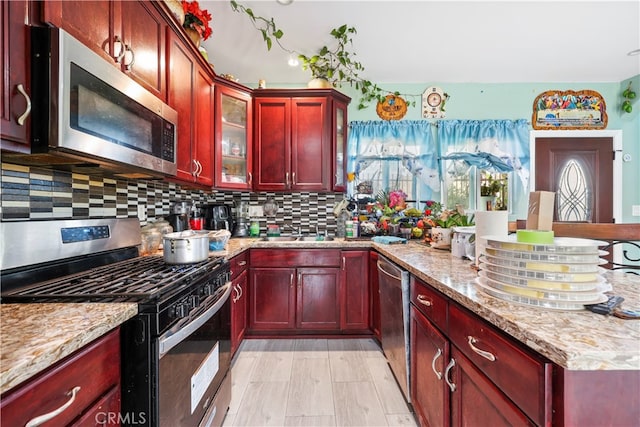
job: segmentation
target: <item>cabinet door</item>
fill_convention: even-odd
[[[195,65],[186,46],[173,32],[169,31],[169,46],[168,53],[169,57],[168,82],[168,104],[178,112],[178,123],[177,127],[178,137],[176,159],[177,157],[177,171],[176,178],[188,182],[193,182],[196,169],[192,160],[192,145],[193,127],[192,110],[194,103],[194,87]]]
[[[370,250],[369,259],[369,272],[370,294],[370,309],[371,329],[378,340],[381,340],[380,306],[379,284],[377,267],[378,253]]]
[[[249,93],[240,91],[226,86],[217,81],[215,91],[215,188],[234,189],[251,189],[252,181],[252,155],[251,138],[252,118],[251,97]]]
[[[336,192],[342,192],[346,191],[346,158],[347,131],[348,127],[347,122],[347,105],[334,99],[333,104],[332,113],[333,117],[332,126],[333,150],[332,157],[333,161],[332,176],[332,189]]]
[[[365,332],[369,331],[370,326],[369,317],[369,298],[370,300],[368,279],[369,267],[369,258],[368,251],[342,251],[342,322],[341,326],[343,330],[360,331]]]
[[[437,426],[449,426],[449,403],[450,391],[444,380],[444,374],[449,358],[449,341],[412,305],[411,310],[411,349],[410,353],[411,373],[411,398],[413,407],[422,426],[436,427]]]
[[[165,71],[165,35],[167,24],[150,1],[122,1],[122,38],[126,48],[126,54],[122,62],[123,70],[144,87],[160,99],[166,102]]]
[[[307,329],[338,330],[340,325],[339,291],[340,273],[339,268],[298,268],[297,273],[297,302],[296,327],[300,329]]]
[[[280,191],[287,190],[291,182],[291,135],[290,131],[291,125],[291,116],[290,112],[291,104],[290,98],[256,98],[254,105],[255,130],[254,135],[254,150],[256,154],[254,162],[254,189],[265,191]]]
[[[483,425],[495,427],[504,426],[530,426],[535,425],[489,380],[454,346],[451,346],[451,359],[455,361],[455,365],[449,373],[449,378],[455,389],[451,394],[451,421],[453,426],[478,426]]]
[[[0,61],[2,61],[3,78],[0,87],[1,92],[0,119],[0,125],[2,141],[1,149],[22,152],[29,152],[30,146],[30,119],[27,106],[30,101],[31,88],[29,76],[29,27],[25,24],[28,20],[28,9],[29,3],[25,1],[3,1],[0,6],[1,16],[0,20],[3,29],[2,42],[0,46]]]
[[[243,271],[233,280],[232,285],[233,290],[231,295],[232,301],[231,309],[232,313],[231,328],[232,332],[231,339],[231,350],[233,355],[240,345],[245,333],[247,322],[247,290],[248,292],[247,279],[248,275],[247,270]]]
[[[295,328],[295,268],[251,268],[249,283],[250,288],[249,297],[250,310],[249,315],[250,330],[282,330]]]
[[[193,160],[197,163],[196,167],[195,178],[197,183],[209,187],[213,187],[214,143],[214,134],[213,127],[214,125],[213,114],[214,91],[213,82],[200,66],[195,63],[195,110],[192,115],[194,122],[194,136],[192,140],[192,152],[194,156]]]
[[[42,5],[43,9],[43,20],[63,29],[119,69],[120,65],[115,58],[123,59],[119,54],[124,52],[119,49],[122,45],[118,44],[118,53],[114,48],[114,43],[118,41],[123,42],[122,25],[121,19],[122,15],[122,4],[127,2],[115,1],[83,1],[80,8],[79,2],[65,1],[43,1]]]
[[[330,130],[331,117],[328,111],[329,100],[324,97],[310,97],[308,98],[292,98],[291,105],[291,189],[303,191],[326,191],[330,188],[331,155]]]

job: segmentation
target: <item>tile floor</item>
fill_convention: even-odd
[[[377,343],[371,339],[245,339],[232,363],[232,400],[223,426],[387,426],[416,426],[415,419],[409,409]]]

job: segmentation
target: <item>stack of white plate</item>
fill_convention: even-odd
[[[487,245],[480,259],[480,271],[476,283],[485,293],[501,299],[539,307],[563,310],[583,310],[585,305],[608,301],[604,292],[610,291],[611,287],[603,277],[604,270],[600,265],[607,262],[600,257],[608,253],[598,249],[608,243],[602,241],[574,238],[555,238],[553,244],[538,244],[518,242],[515,234],[506,237],[486,236]]]

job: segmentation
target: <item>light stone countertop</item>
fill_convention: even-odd
[[[211,251],[210,255],[231,258],[250,248],[305,248],[374,249],[447,296],[563,368],[570,370],[640,370],[640,320],[625,320],[584,311],[562,311],[538,308],[500,300],[485,294],[473,283],[477,275],[470,261],[452,257],[450,252],[431,248],[412,241],[407,244],[387,245],[374,243],[369,240],[352,240],[338,239],[328,242],[267,242],[254,238],[231,238],[224,251]],[[0,304],[0,393],[6,391],[75,351],[137,314],[136,304],[104,303],[70,304]],[[625,297],[624,307],[640,310],[640,276],[607,271],[604,276],[613,288],[613,293]]]
[[[105,334],[137,314],[137,303],[41,303],[37,304],[0,304],[0,393],[3,393],[26,380]]]

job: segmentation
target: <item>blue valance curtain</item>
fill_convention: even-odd
[[[430,122],[424,121],[355,121],[350,123],[348,138],[348,171],[353,172],[359,177],[370,168],[374,168],[383,160],[395,160],[400,162],[416,179],[417,190],[413,197],[424,199],[434,198],[434,193],[440,193],[440,175],[438,169],[438,154]],[[393,183],[386,181],[387,188],[393,187]]]
[[[438,122],[437,139],[442,158],[465,157],[464,161],[468,167],[474,166],[498,172],[513,171],[513,178],[516,182],[513,187],[513,207],[516,212],[520,204],[528,202],[529,177],[530,165],[529,140],[529,123],[523,119],[517,120],[448,120]],[[444,161],[440,166],[444,169]]]

